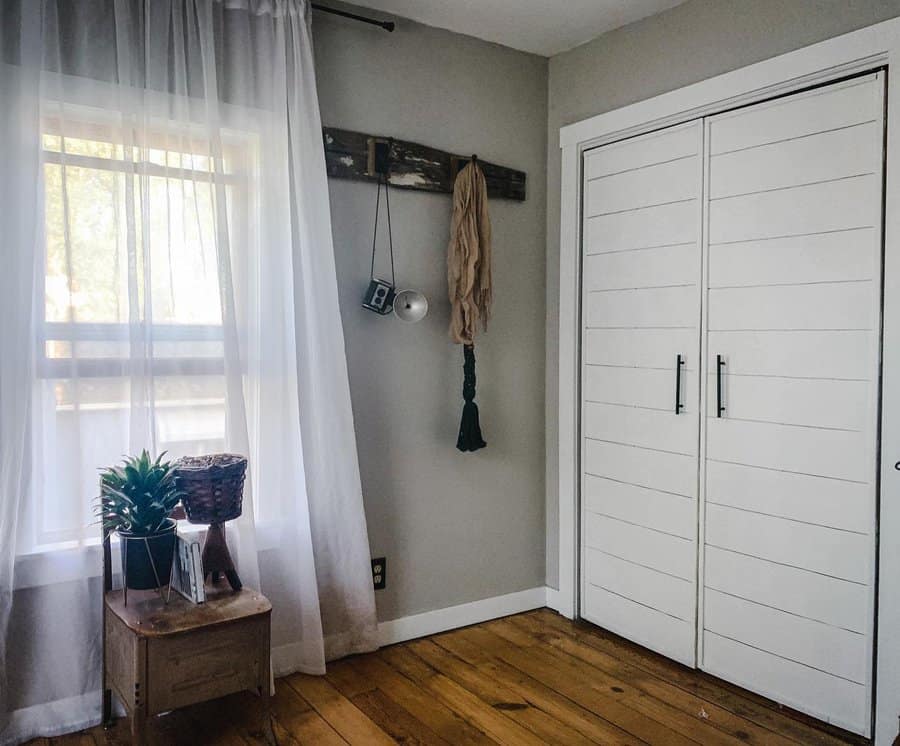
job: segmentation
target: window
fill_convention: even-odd
[[[171,123],[125,128],[89,111],[74,117],[67,106],[65,117],[43,119],[45,253],[43,314],[38,325],[36,453],[55,467],[36,470],[34,510],[26,518],[26,546],[37,547],[96,535],[91,508],[97,488],[97,466],[115,463],[142,432],[151,432],[147,445],[174,457],[223,449],[225,429],[225,392],[221,284],[222,241],[237,242],[247,214],[247,142],[234,135],[214,147]]]

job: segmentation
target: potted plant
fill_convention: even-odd
[[[127,588],[142,590],[160,587],[168,583],[172,567],[176,540],[176,522],[168,516],[182,497],[174,467],[171,463],[162,461],[165,452],[154,461],[144,449],[139,457],[125,457],[122,464],[101,471],[101,493],[99,499],[98,511],[104,534],[115,531],[119,534],[122,554],[122,565]]]

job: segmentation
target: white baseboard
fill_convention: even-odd
[[[553,588],[547,587],[546,592],[547,597],[546,602],[547,607],[557,612],[561,615],[569,619],[575,619],[575,610],[573,600],[561,591]]]
[[[382,646],[393,644],[518,613],[548,606],[548,588],[540,586],[534,588],[426,612],[379,623],[379,641]]]
[[[559,611],[560,607],[560,591],[550,587],[546,587],[546,606],[551,609]]]

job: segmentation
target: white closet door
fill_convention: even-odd
[[[702,620],[700,664],[704,670],[854,732],[869,734],[871,718],[881,280],[881,236],[884,85],[879,73],[713,117],[707,121],[708,264],[705,446]],[[721,357],[722,414],[718,416],[717,355]]]
[[[702,212],[702,123],[696,122],[591,150],[584,156],[582,297],[582,617],[690,666],[695,665],[698,459],[699,423],[700,224]],[[678,414],[676,410],[676,378],[680,379]]]

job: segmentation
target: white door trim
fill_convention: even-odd
[[[900,69],[900,19],[893,19],[563,127],[560,131],[562,158],[560,254],[559,367],[559,494],[559,586],[556,609],[570,619],[578,613],[579,495],[580,357],[580,277],[582,153],[588,148],[798,90],[883,66]],[[900,172],[891,165],[900,152],[900,71],[888,77],[887,147],[883,333],[886,342],[883,354],[881,498],[879,512],[880,529],[877,634],[875,743],[889,745],[897,734],[900,709],[900,647],[896,644],[895,631],[900,625],[900,473],[892,468],[900,455],[900,346],[890,342],[900,338]]]

